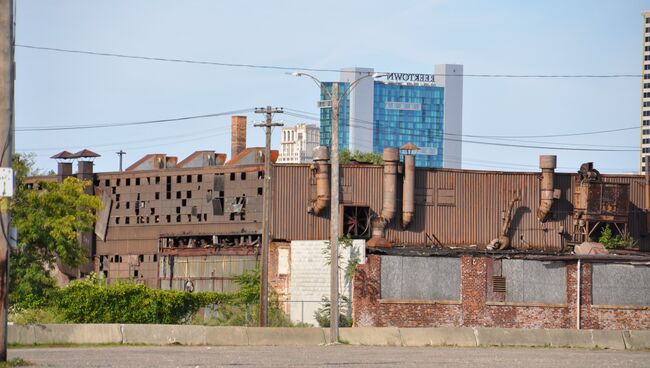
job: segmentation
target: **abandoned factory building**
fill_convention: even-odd
[[[353,239],[343,253],[342,263],[359,262],[352,279],[341,273],[340,292],[352,301],[347,311],[357,326],[479,326],[550,328],[650,329],[650,178],[638,175],[603,175],[589,162],[572,173],[556,173],[556,156],[540,156],[540,172],[505,172],[415,167],[414,146],[384,149],[383,165],[347,164],[340,167],[340,203],[331,204],[329,156],[326,146],[315,149],[313,164],[273,164],[271,176],[272,192],[263,193],[263,149],[242,146],[242,117],[233,117],[233,158],[211,151],[199,151],[181,161],[163,154],[147,155],[122,172],[93,173],[88,155],[63,153],[55,156],[59,161],[58,181],[72,174],[72,159],[80,161],[77,176],[94,181],[90,189],[105,204],[98,216],[94,234],[84,237],[94,264],[67,274],[74,279],[91,269],[110,280],[133,279],[156,288],[204,291],[235,291],[233,277],[259,264],[263,195],[272,195],[270,281],[292,319],[309,322],[330,285],[323,249],[328,245],[330,208],[335,204],[341,210],[340,235]],[[606,231],[610,231],[630,248],[609,251],[593,244]],[[56,179],[39,177],[30,182]]]

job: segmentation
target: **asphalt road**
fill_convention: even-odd
[[[334,366],[359,367],[475,367],[479,366],[532,368],[539,367],[650,367],[650,352],[561,349],[504,348],[438,348],[364,347],[340,345],[317,347],[192,347],[176,346],[160,347],[128,346],[44,348],[9,349],[9,358],[20,357],[43,367],[138,367],[266,367],[330,367]]]

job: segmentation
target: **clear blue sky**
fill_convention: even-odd
[[[640,12],[650,7],[647,1],[291,1],[66,1],[17,0],[17,43],[104,52],[237,63],[264,64],[336,69],[351,66],[371,67],[381,71],[432,73],[435,63],[460,63],[468,74],[641,74],[643,26]],[[17,48],[16,127],[104,122],[123,122],[212,113],[269,105],[317,112],[318,89],[311,81],[275,71],[131,60],[58,53]],[[489,135],[527,135],[568,133],[638,126],[640,119],[640,79],[518,79],[466,78],[464,82],[464,134]],[[60,151],[88,148],[103,155],[95,161],[97,171],[115,171],[118,166],[116,151],[124,148],[126,165],[149,153],[160,152],[184,158],[195,150],[210,149],[230,154],[230,120],[229,116],[151,126],[54,132],[17,132],[17,151],[37,152],[39,168],[56,168],[49,156]],[[464,168],[535,170],[538,154],[557,154],[560,171],[575,171],[581,162],[592,161],[603,172],[628,172],[638,170],[638,152],[577,152],[497,147],[464,143]],[[639,147],[639,130],[581,137],[536,139],[542,141]],[[262,128],[249,128],[248,146],[263,145]],[[296,117],[277,116],[289,126],[302,121]],[[335,80],[338,73],[317,73],[321,80]],[[279,146],[279,131],[274,132],[274,145]],[[249,121],[262,118],[249,113]]]

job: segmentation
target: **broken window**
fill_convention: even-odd
[[[116,180],[116,186],[120,186],[121,179],[119,178],[117,179]]]
[[[120,217],[115,217],[115,224],[120,224]]]
[[[160,198],[160,192],[155,192],[155,200],[159,200]]]
[[[160,221],[159,215],[155,215],[154,220],[155,223],[159,223]]]
[[[171,215],[166,215],[166,222],[169,223],[171,222]]]
[[[127,217],[125,217],[125,224],[129,224],[130,223],[130,219],[127,215]]]
[[[353,239],[369,239],[371,235],[371,214],[370,207],[366,206],[344,206],[343,216],[344,226],[344,233]]]
[[[155,184],[160,184],[160,178],[161,177],[157,176],[155,178]]]

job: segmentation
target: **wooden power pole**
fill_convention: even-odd
[[[127,154],[121,148],[120,151],[116,152],[116,153],[119,157],[119,171],[122,172],[123,170],[123,155]]]
[[[271,199],[272,195],[271,190],[271,137],[272,127],[284,125],[280,123],[273,123],[272,118],[274,113],[283,113],[283,108],[274,108],[268,106],[264,108],[256,108],[254,113],[265,114],[266,116],[265,123],[255,124],[254,127],[265,127],[266,139],[264,160],[265,168],[264,172],[263,195],[263,212],[262,249],[260,291],[260,327],[268,327],[268,268],[270,248],[270,227]]]
[[[14,100],[13,90],[15,77],[14,64],[14,27],[13,0],[0,0],[0,148],[0,169],[11,169],[12,163],[14,132]],[[9,232],[11,217],[9,210],[9,197],[2,196],[0,204],[0,218],[1,222],[0,247],[0,361],[4,363],[7,359],[7,323],[9,267]],[[9,176],[13,185],[12,175]]]

